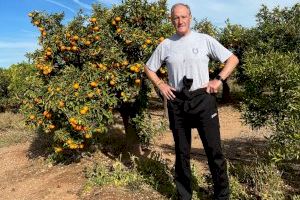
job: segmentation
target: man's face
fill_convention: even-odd
[[[190,30],[191,16],[188,9],[184,6],[179,5],[174,8],[171,18],[172,18],[172,22],[176,30],[177,34],[182,35],[182,36],[188,34]]]

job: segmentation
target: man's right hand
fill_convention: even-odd
[[[158,86],[158,87],[163,96],[168,100],[174,100],[176,96],[174,94],[172,91],[176,91],[176,89],[172,87],[165,83],[163,83]]]

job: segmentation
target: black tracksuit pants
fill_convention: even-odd
[[[214,199],[219,200],[229,199],[229,183],[228,179],[225,159],[222,153],[219,126],[219,121],[216,102],[216,96],[206,93],[204,89],[198,89],[198,90],[191,92],[184,90],[180,92],[175,92],[176,99],[168,101],[168,111],[171,131],[172,130],[175,143],[176,160],[175,165],[175,181],[179,199],[188,200],[192,198],[191,177],[190,157],[191,141],[191,128],[197,128],[199,134],[201,139],[208,159],[208,163],[210,171],[211,172],[214,186]]]

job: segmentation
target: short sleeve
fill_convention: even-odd
[[[147,62],[146,65],[151,71],[155,72],[160,68],[164,61],[166,56],[166,52],[165,48],[163,44],[165,42],[163,42],[159,44]]]
[[[209,55],[208,56],[213,59],[222,62],[222,63],[226,61],[233,53],[223,46],[222,44],[212,37],[208,35],[207,36],[206,38],[208,50]]]

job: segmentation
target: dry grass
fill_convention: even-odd
[[[23,121],[23,117],[21,114],[17,114],[6,112],[8,113],[0,113],[0,148],[2,147],[9,146],[13,144],[22,143],[28,141],[29,141],[33,138],[34,132],[26,127]]]

